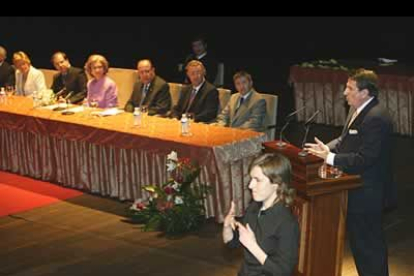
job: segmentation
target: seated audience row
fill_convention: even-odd
[[[137,63],[138,78],[133,87],[131,96],[124,108],[128,112],[133,112],[135,107],[148,106],[148,115],[155,115],[180,119],[183,114],[193,114],[195,122],[212,123],[221,126],[255,130],[261,132],[265,131],[266,111],[266,101],[253,87],[253,81],[251,75],[245,72],[239,72],[235,74],[233,79],[238,93],[233,94],[224,109],[218,114],[220,104],[219,99],[219,93],[216,87],[206,79],[206,68],[202,62],[195,59],[188,62],[185,68],[189,84],[184,86],[177,104],[173,107],[168,82],[156,75],[155,68],[150,60],[144,59]],[[52,56],[51,61],[58,73],[54,75],[51,88],[57,96],[64,97],[72,103],[81,103],[85,100],[89,105],[93,104],[101,108],[118,107],[118,89],[116,83],[107,76],[109,69],[109,63],[106,58],[101,55],[91,55],[88,59],[83,70],[72,66],[66,54],[59,51]],[[12,84],[15,77],[16,95],[30,96],[34,91],[40,91],[46,89],[45,78],[41,71],[32,66],[30,58],[22,51],[16,52],[13,56],[14,69],[5,62],[6,52],[4,48],[0,47],[0,80],[2,86]],[[85,72],[90,76],[89,82]]]

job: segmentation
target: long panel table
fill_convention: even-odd
[[[180,123],[174,119],[148,117],[146,126],[140,127],[132,127],[132,114],[127,113],[106,117],[90,117],[84,111],[71,115],[63,115],[59,112],[40,108],[33,108],[33,99],[13,96],[6,103],[0,104],[0,170],[9,171],[62,185],[124,200],[131,200],[145,197],[142,191],[142,186],[148,184],[159,184],[167,180],[166,163],[166,155],[173,150],[178,152],[179,157],[188,157],[199,162],[202,171],[195,185],[208,184],[214,188],[205,203],[208,217],[215,217],[220,223],[228,210],[231,198],[235,201],[239,214],[246,208],[251,196],[247,188],[249,177],[247,172],[249,163],[262,149],[262,143],[265,139],[265,135],[254,131],[234,129],[197,123],[192,125],[193,136],[186,137],[180,136]]]

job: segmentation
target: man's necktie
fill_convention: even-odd
[[[237,108],[236,109],[235,114],[238,112],[244,101],[244,97],[240,97],[239,104]]]
[[[191,93],[190,97],[186,110],[186,112],[188,112],[196,96],[197,91],[194,87]]]
[[[355,111],[352,116],[349,122],[347,127],[349,128],[355,119],[358,115],[358,113],[359,112]]]
[[[140,106],[144,103],[146,97],[149,89],[149,84],[147,84],[143,86],[142,93],[141,97]]]
[[[66,89],[67,87],[67,72],[66,74],[62,74],[62,79],[63,85]]]

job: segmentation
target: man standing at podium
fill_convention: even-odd
[[[388,111],[379,103],[377,86],[378,78],[373,71],[359,69],[349,77],[344,94],[350,107],[349,115],[341,136],[326,145],[315,137],[316,144],[306,144],[307,151],[324,159],[327,164],[337,166],[347,173],[361,175],[363,186],[349,191],[348,200],[347,231],[358,274],[362,276],[388,276],[388,264],[387,247],[382,226],[383,210],[396,206],[395,188],[392,179],[391,152],[391,144],[392,122]]]

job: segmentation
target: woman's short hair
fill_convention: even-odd
[[[279,199],[283,201],[286,206],[289,206],[293,203],[295,195],[295,190],[290,186],[291,181],[292,171],[291,164],[288,158],[280,154],[271,153],[267,153],[259,156],[254,159],[249,168],[249,172],[256,166],[261,168],[264,175],[269,178],[270,182],[273,184],[278,184],[277,194]]]
[[[89,57],[85,65],[85,69],[88,74],[92,76],[92,68],[93,64],[97,63],[97,62],[101,63],[104,68],[104,74],[108,74],[107,73],[109,69],[109,63],[105,57],[101,55],[94,54]]]
[[[20,61],[24,61],[24,62],[29,64],[30,65],[31,65],[31,61],[27,54],[22,51],[18,51],[13,54],[13,63],[15,64]]]

